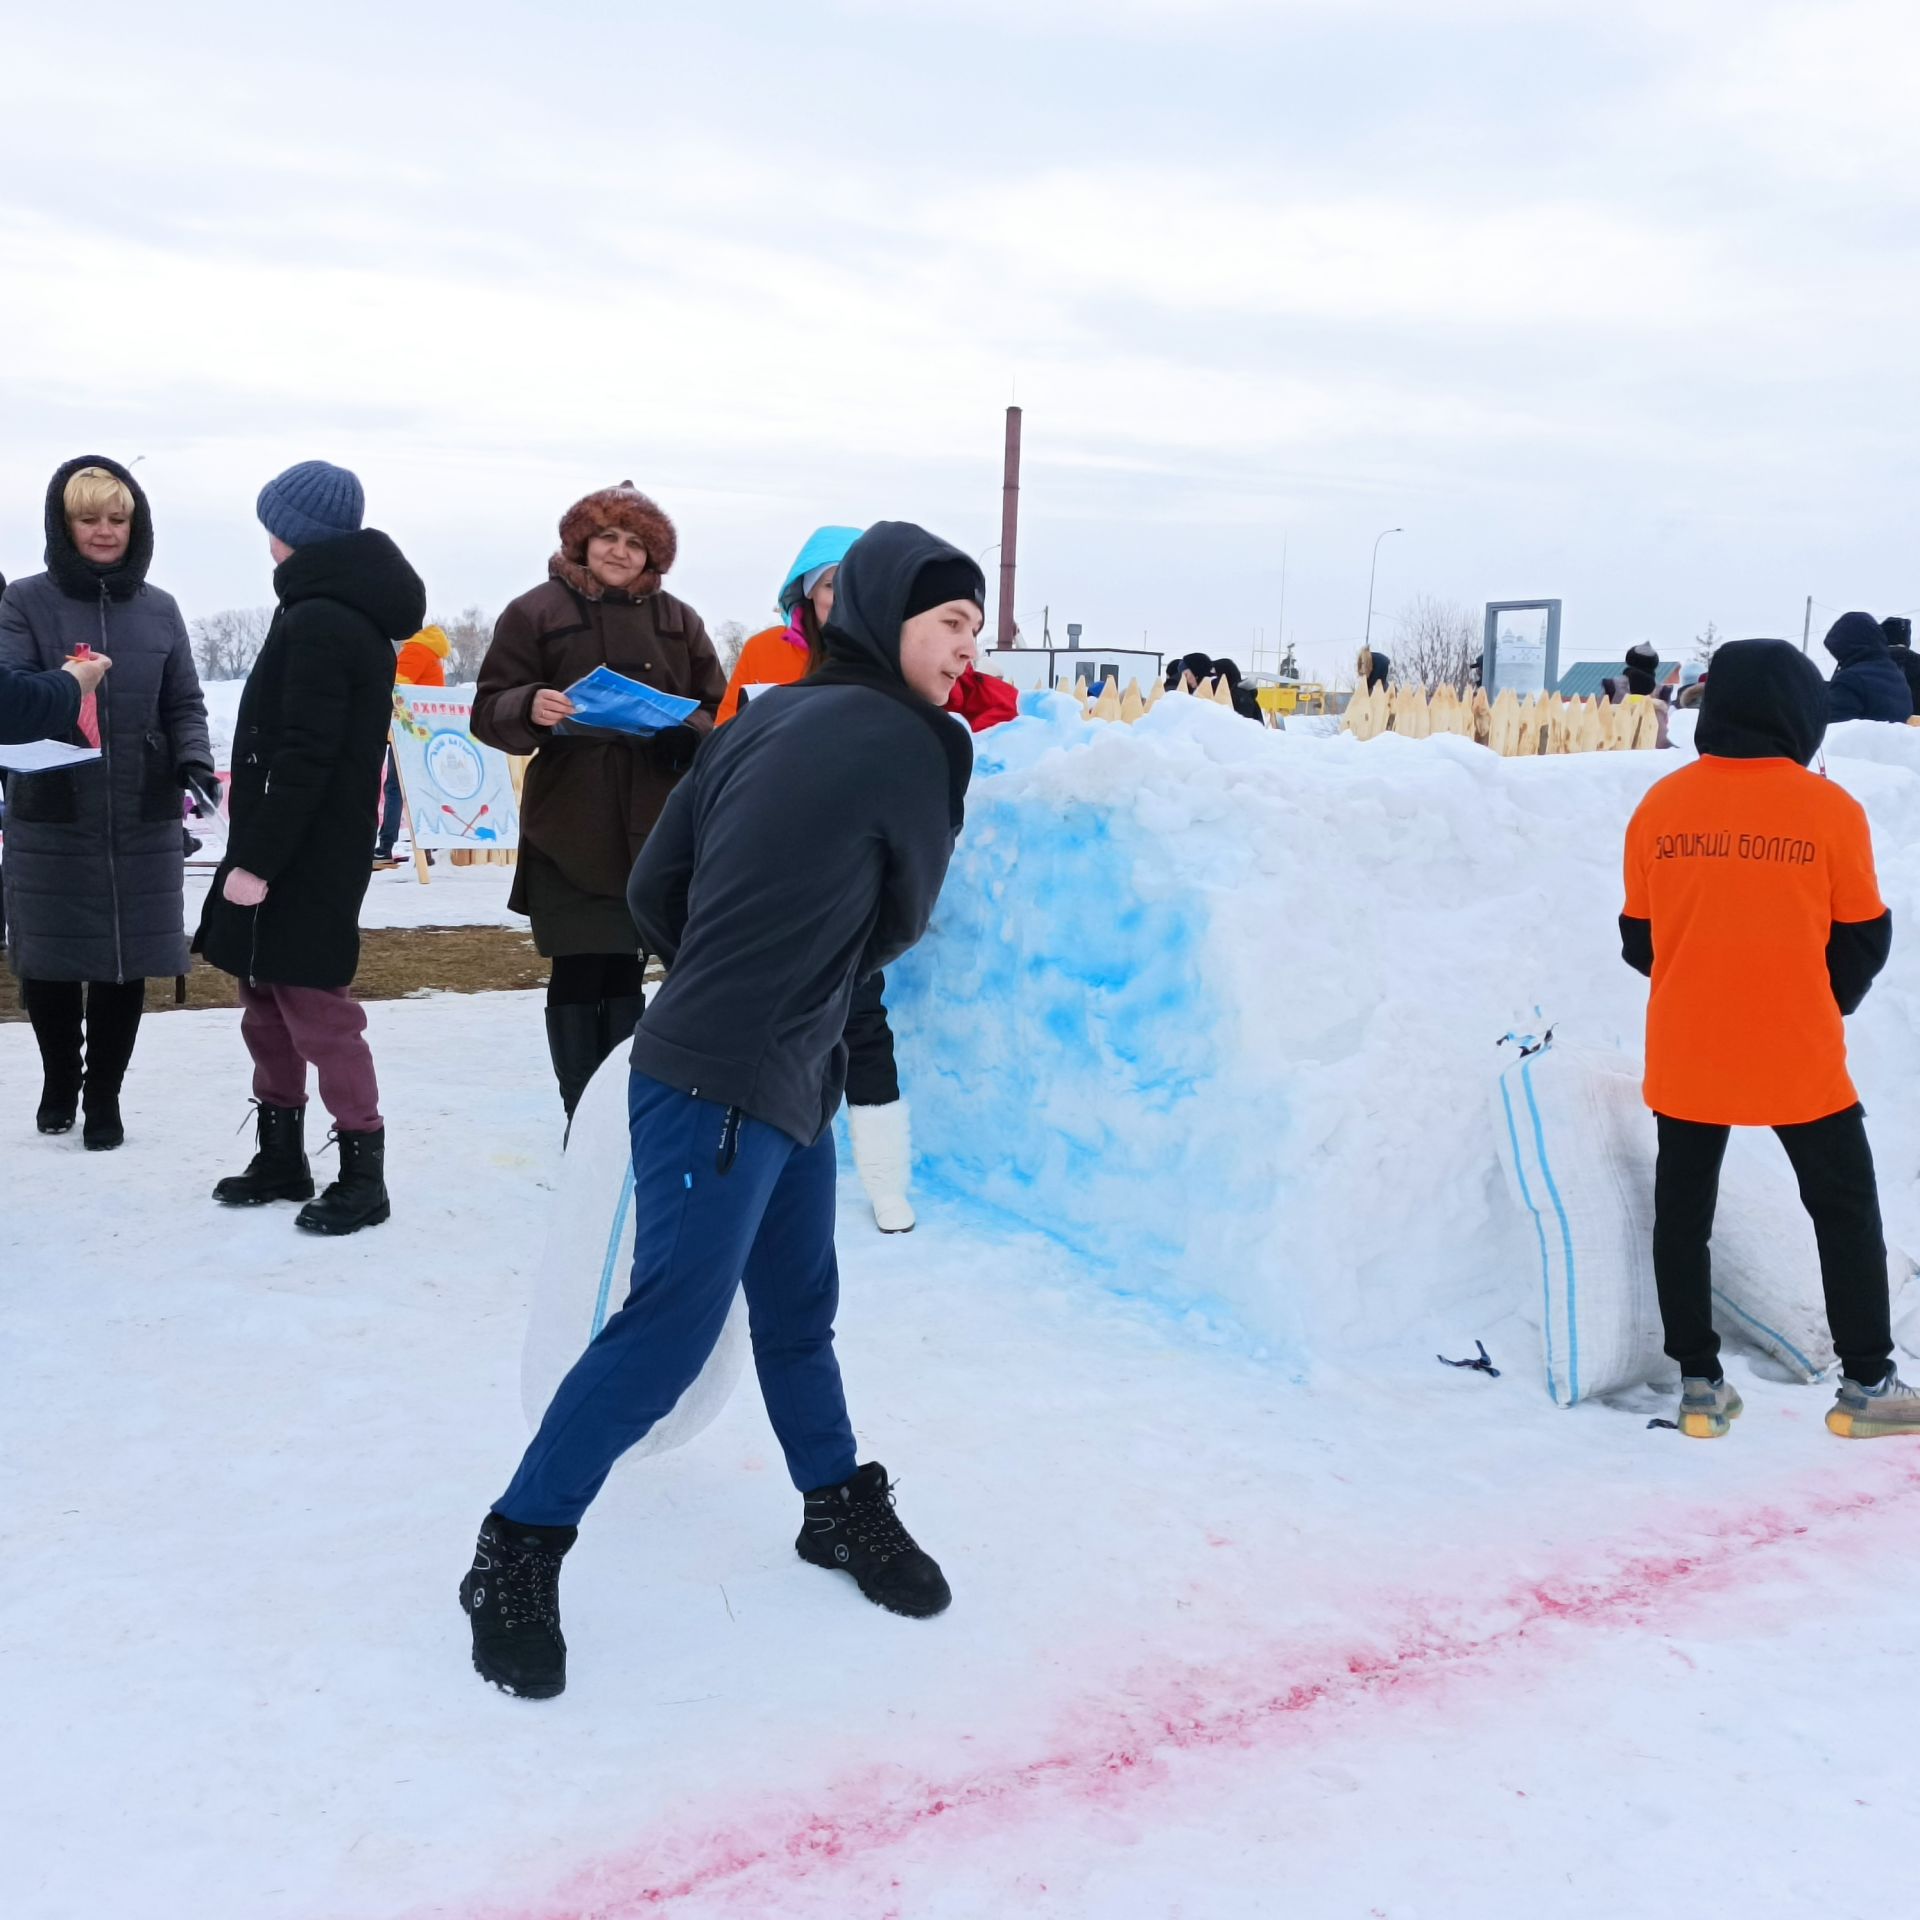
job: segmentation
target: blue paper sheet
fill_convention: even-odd
[[[700,706],[696,699],[671,696],[602,665],[564,690],[576,709],[572,720],[582,725],[630,733],[645,737],[682,723]]]

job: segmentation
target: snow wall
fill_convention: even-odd
[[[930,935],[889,979],[923,1194],[1067,1244],[1116,1292],[1147,1302],[1193,1329],[1299,1367],[1315,1357],[1465,1350],[1539,1285],[1539,1253],[1502,1189],[1486,1097],[1506,1032],[1555,1025],[1563,1038],[1640,1054],[1647,984],[1618,958],[1621,844],[1629,816],[1648,785],[1686,762],[1692,715],[1680,716],[1678,751],[1506,761],[1469,742],[1270,733],[1203,701],[1163,701],[1137,726],[1085,723],[1063,695],[1025,695],[1020,720],[982,736],[966,826]],[[1920,731],[1857,722],[1829,734],[1827,770],[1867,806],[1896,935],[1894,961],[1848,1028],[1855,1075],[1869,1111],[1890,1240],[1920,1247]]]

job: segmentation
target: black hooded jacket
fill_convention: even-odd
[[[843,1037],[855,985],[915,945],[925,931],[950,862],[973,760],[966,725],[914,695],[899,673],[900,627],[916,575],[929,563],[965,557],[919,527],[882,522],[858,540],[840,565],[826,666],[802,682],[762,694],[704,743],[635,864],[627,901],[648,948],[666,958],[670,972],[635,1037],[633,1069],[697,1097],[739,1110],[811,1145],[829,1125],[843,1094],[848,1056]]]
[[[1716,651],[1699,713],[1695,739],[1700,754],[1731,759],[1785,758],[1804,768],[1819,750],[1827,725],[1828,686],[1811,660],[1783,639],[1749,639],[1726,644]],[[1835,999],[1843,1014],[1855,1012],[1891,953],[1891,912],[1870,921],[1832,924],[1826,958]],[[1651,977],[1654,959],[1650,921],[1621,915],[1622,954],[1630,966]]]
[[[1879,623],[1891,659],[1907,682],[1916,714],[1920,714],[1920,655],[1916,655],[1911,645],[1911,620],[1905,616],[1889,616]]]
[[[240,978],[273,984],[335,988],[351,983],[359,956],[359,911],[370,877],[383,759],[391,719],[396,643],[419,630],[425,619],[425,591],[419,578],[387,535],[370,529],[296,550],[274,572],[277,613],[243,692],[236,721],[228,851],[207,898],[196,946],[212,964]],[[236,907],[222,897],[226,874],[237,867],[268,882],[267,900],[257,909]]]
[[[1823,644],[1838,666],[1829,684],[1830,718],[1835,722],[1857,719],[1904,723],[1914,715],[1914,702],[1904,674],[1893,661],[1879,622],[1864,612],[1843,613],[1829,631]]]

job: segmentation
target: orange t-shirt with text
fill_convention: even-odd
[[[1651,788],[1627,828],[1625,859],[1626,916],[1650,921],[1653,962],[1644,1093],[1648,1107],[1671,1118],[1722,1125],[1780,1126],[1810,1122],[1850,1108],[1858,1098],[1848,1074],[1843,1020],[1831,987],[1825,956],[1833,923],[1872,921],[1885,911],[1876,882],[1868,821],[1859,803],[1831,782],[1785,758],[1741,759],[1706,756]]]

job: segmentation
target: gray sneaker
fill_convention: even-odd
[[[1723,1437],[1728,1433],[1731,1422],[1743,1412],[1743,1403],[1735,1388],[1724,1377],[1717,1382],[1697,1377],[1683,1378],[1678,1425],[1684,1436],[1703,1439]]]
[[[1831,1432],[1843,1438],[1864,1439],[1920,1433],[1920,1391],[1902,1382],[1892,1370],[1881,1383],[1870,1388],[1843,1376],[1834,1404],[1825,1418]]]

